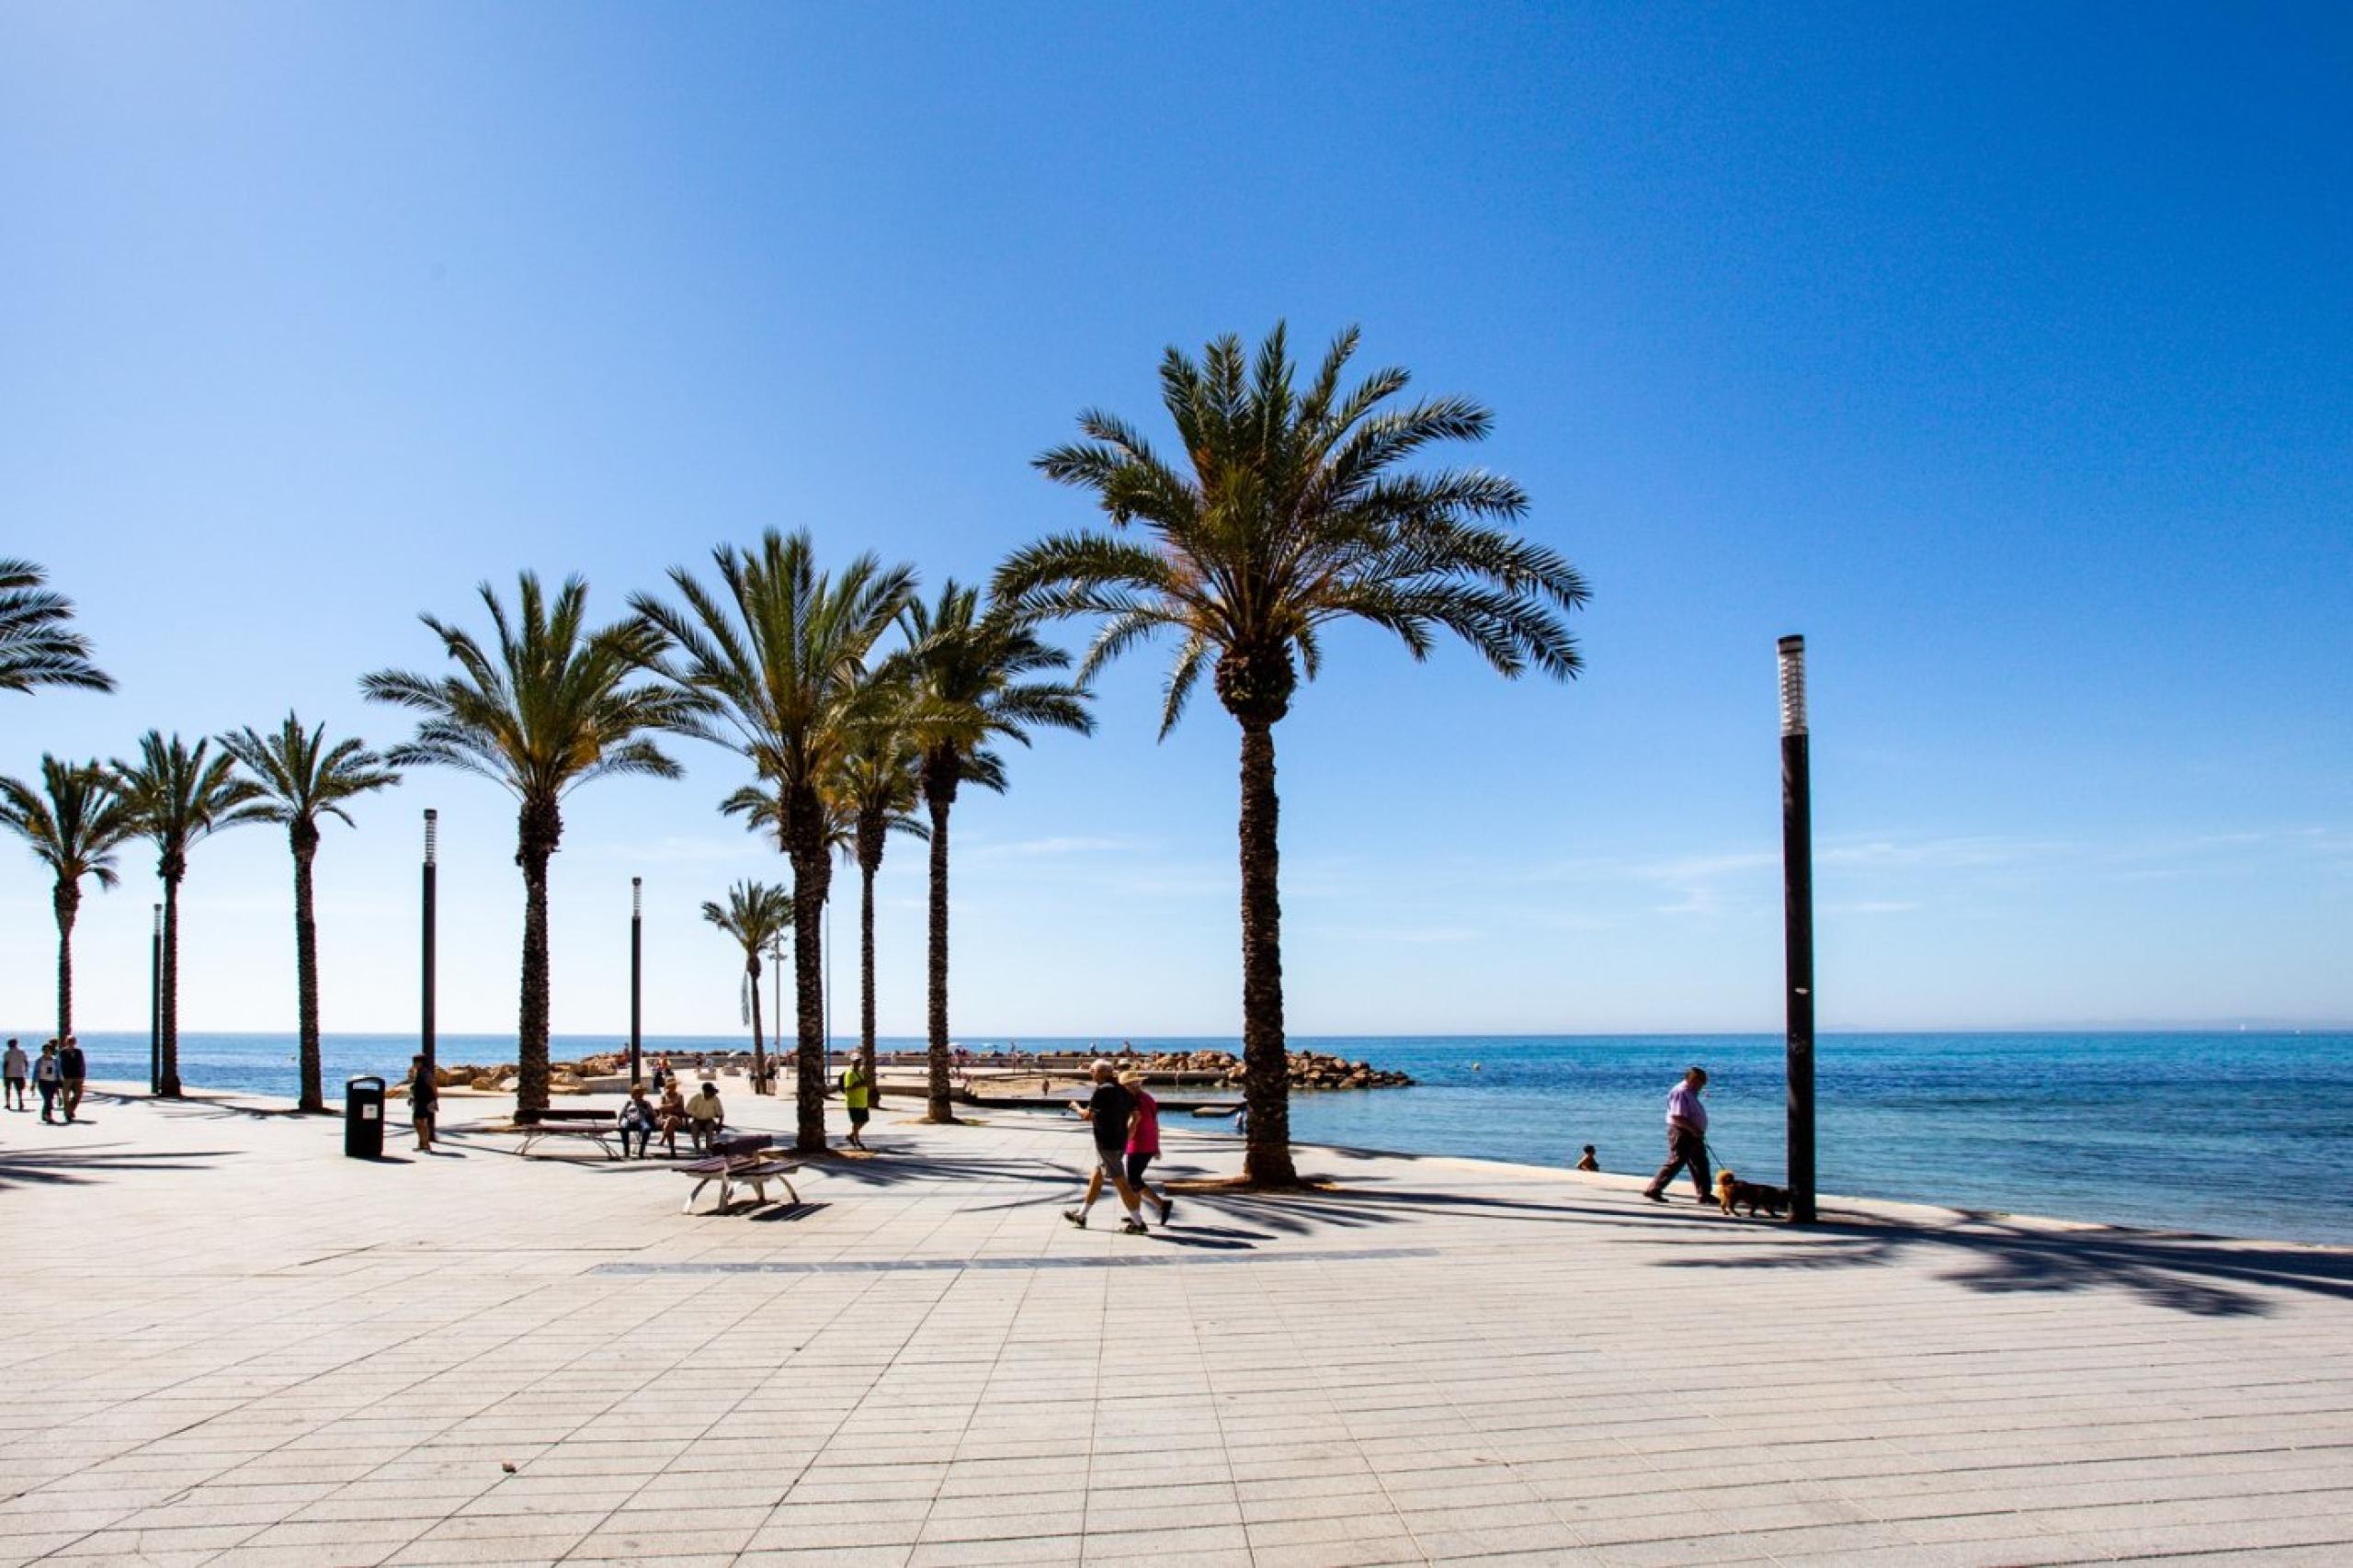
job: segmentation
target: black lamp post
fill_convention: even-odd
[[[1803,638],[1793,634],[1779,640],[1785,909],[1787,1156],[1791,1222],[1809,1223],[1815,1220],[1814,1007],[1811,881],[1810,771]]]
[[[424,811],[424,853],[421,876],[420,1052],[425,1072],[433,1073],[438,1067],[436,1002],[437,984],[438,846],[438,811],[429,807]]]
[[[153,909],[153,932],[151,940],[151,1095],[160,1094],[162,1085],[161,1031],[163,907],[157,903]]]
[[[630,1079],[632,1084],[642,1081],[642,877],[632,877],[631,922],[631,942]]]

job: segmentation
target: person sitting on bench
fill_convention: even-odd
[[[685,1117],[697,1153],[706,1152],[725,1126],[723,1110],[716,1084],[706,1079],[695,1096],[686,1103]]]
[[[640,1083],[631,1085],[629,1096],[617,1114],[624,1158],[630,1157],[632,1135],[636,1142],[635,1156],[642,1159],[647,1156],[651,1138],[658,1124],[654,1107],[646,1099],[644,1085]]]
[[[665,1138],[666,1154],[676,1156],[676,1133],[687,1125],[686,1105],[674,1075],[667,1083],[656,1109],[656,1129]]]

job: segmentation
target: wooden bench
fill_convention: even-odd
[[[772,1180],[782,1186],[790,1201],[797,1207],[800,1201],[789,1176],[800,1164],[776,1155],[772,1139],[764,1135],[720,1139],[710,1157],[672,1167],[683,1174],[698,1178],[682,1207],[681,1213],[693,1213],[695,1202],[705,1187],[716,1182],[721,1189],[716,1212],[723,1212],[731,1206],[734,1187],[746,1184],[754,1189],[757,1204],[767,1203],[766,1185]]]
[[[511,1129],[523,1134],[517,1153],[528,1157],[534,1144],[545,1137],[585,1138],[596,1143],[608,1159],[620,1160],[624,1156],[617,1144],[619,1129],[613,1113],[597,1110],[551,1108],[530,1114],[528,1119],[519,1116]]]

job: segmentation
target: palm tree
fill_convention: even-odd
[[[894,832],[928,839],[930,831],[912,813],[921,793],[921,753],[911,733],[901,724],[887,718],[870,724],[856,739],[844,757],[832,791],[838,803],[835,813],[850,826],[849,852],[861,873],[860,955],[861,1006],[859,1051],[872,1105],[881,1103],[876,1070],[876,994],[874,927],[875,887],[888,835]]]
[[[200,739],[191,749],[176,733],[168,740],[152,730],[141,739],[141,758],[135,765],[119,759],[112,764],[112,784],[122,796],[136,835],[154,843],[165,892],[162,960],[158,1015],[159,1055],[158,1094],[176,1098],[181,1092],[176,1056],[177,1023],[176,997],[179,886],[187,872],[188,852],[203,836],[244,823],[260,820],[253,803],[259,791],[256,785],[233,773],[233,759],[225,753],[209,755],[209,742]]]
[[[662,665],[681,688],[724,717],[710,733],[741,750],[776,797],[776,824],[793,870],[795,990],[797,1013],[797,1148],[802,1153],[824,1153],[824,1055],[821,919],[830,881],[825,790],[858,728],[882,708],[889,687],[869,677],[869,656],[914,592],[911,569],[883,568],[870,553],[854,558],[837,578],[817,571],[813,542],[805,531],[787,536],[770,528],[753,551],[722,545],[713,552],[720,587],[710,590],[681,567],[670,573],[680,608],[640,594],[631,605],[676,643],[678,653]]]
[[[88,640],[67,627],[73,616],[72,601],[46,587],[45,569],[24,560],[0,559],[0,690],[28,693],[39,686],[65,686],[104,692],[114,689],[113,680],[90,663]]]
[[[391,749],[386,760],[396,767],[445,766],[491,779],[515,796],[518,806],[517,862],[522,870],[526,893],[519,1013],[517,1116],[531,1118],[547,1108],[551,983],[547,920],[547,868],[563,835],[562,802],[572,790],[593,779],[620,775],[676,778],[681,769],[649,736],[662,733],[699,733],[699,702],[669,683],[634,678],[662,655],[660,631],[633,616],[594,631],[585,626],[585,582],[569,576],[550,603],[535,573],[523,572],[513,616],[486,582],[478,591],[494,626],[495,646],[486,649],[471,634],[426,615],[420,617],[460,668],[445,677],[383,670],[362,678],[366,696],[423,713],[414,739]]]
[[[914,726],[922,748],[921,786],[930,818],[928,996],[928,1120],[952,1120],[949,1090],[949,822],[959,787],[967,781],[1002,793],[1006,784],[1002,759],[986,743],[1003,737],[1028,746],[1030,728],[1046,726],[1089,733],[1093,727],[1083,686],[1027,677],[1069,665],[1069,654],[1038,639],[1035,617],[999,603],[983,609],[979,591],[945,583],[934,608],[912,602],[904,619],[909,646],[903,659],[917,697]]]
[[[0,825],[21,837],[53,877],[52,907],[58,929],[57,1002],[58,1039],[73,1034],[72,935],[82,899],[81,882],[86,876],[107,890],[118,884],[112,852],[136,832],[130,811],[104,768],[96,762],[70,766],[45,753],[41,760],[41,789],[38,790],[13,778],[0,778]]]
[[[1162,735],[1176,722],[1204,666],[1212,667],[1217,696],[1242,728],[1240,842],[1244,1032],[1249,1131],[1244,1177],[1256,1187],[1295,1183],[1289,1146],[1280,959],[1274,726],[1288,711],[1299,676],[1319,673],[1322,628],[1350,618],[1392,631],[1420,661],[1440,630],[1460,636],[1507,678],[1532,666],[1564,680],[1582,666],[1561,614],[1587,601],[1587,585],[1563,556],[1498,526],[1524,516],[1528,498],[1512,480],[1477,469],[1401,472],[1403,461],[1438,441],[1483,439],[1492,419],[1484,406],[1460,397],[1394,405],[1409,377],[1402,369],[1380,369],[1343,392],[1340,377],[1358,341],[1353,327],[1336,339],[1311,385],[1300,392],[1279,324],[1250,363],[1238,337],[1212,341],[1198,363],[1172,347],[1162,362],[1160,383],[1189,472],[1165,462],[1131,425],[1098,410],[1079,416],[1086,439],[1042,453],[1035,464],[1050,480],[1093,491],[1117,531],[1052,536],[1017,552],[998,572],[995,592],[1030,612],[1105,618],[1078,673],[1083,681],[1132,642],[1165,628],[1178,638],[1162,710]]]
[[[312,869],[321,839],[319,818],[324,814],[352,824],[343,802],[397,783],[401,777],[355,737],[326,745],[324,724],[307,732],[290,710],[278,731],[266,736],[249,727],[220,736],[221,746],[248,771],[260,790],[256,818],[285,825],[293,859],[300,1078],[299,1108],[306,1112],[323,1111],[316,925]]]
[[[766,1084],[767,1067],[759,985],[761,952],[790,926],[791,895],[788,888],[747,881],[730,886],[727,905],[707,901],[702,905],[702,917],[741,944],[745,954],[754,1044],[754,1082]]]

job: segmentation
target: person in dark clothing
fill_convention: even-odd
[[[1699,1097],[1709,1079],[1704,1069],[1693,1065],[1668,1096],[1666,1117],[1669,1158],[1644,1190],[1644,1197],[1654,1202],[1666,1203],[1665,1189],[1680,1170],[1688,1169],[1700,1204],[1712,1207],[1718,1201],[1711,1188],[1706,1142],[1707,1114]]]
[[[435,1074],[423,1055],[414,1056],[409,1093],[413,1126],[417,1141],[416,1146],[419,1152],[431,1153],[438,1110],[438,1086],[435,1081]]]
[[[1092,1125],[1095,1162],[1080,1208],[1064,1211],[1064,1218],[1079,1228],[1086,1227],[1088,1211],[1099,1197],[1105,1178],[1108,1176],[1125,1210],[1122,1233],[1142,1234],[1147,1231],[1139,1211],[1137,1197],[1126,1176],[1126,1153],[1137,1105],[1134,1094],[1119,1083],[1114,1063],[1108,1059],[1099,1059],[1093,1063],[1094,1090],[1088,1105],[1082,1107],[1073,1102],[1070,1108]]]
[[[65,1121],[71,1123],[76,1119],[76,1113],[83,1097],[86,1067],[85,1060],[76,1037],[69,1035],[63,1040],[58,1058],[61,1085],[60,1094]]]

